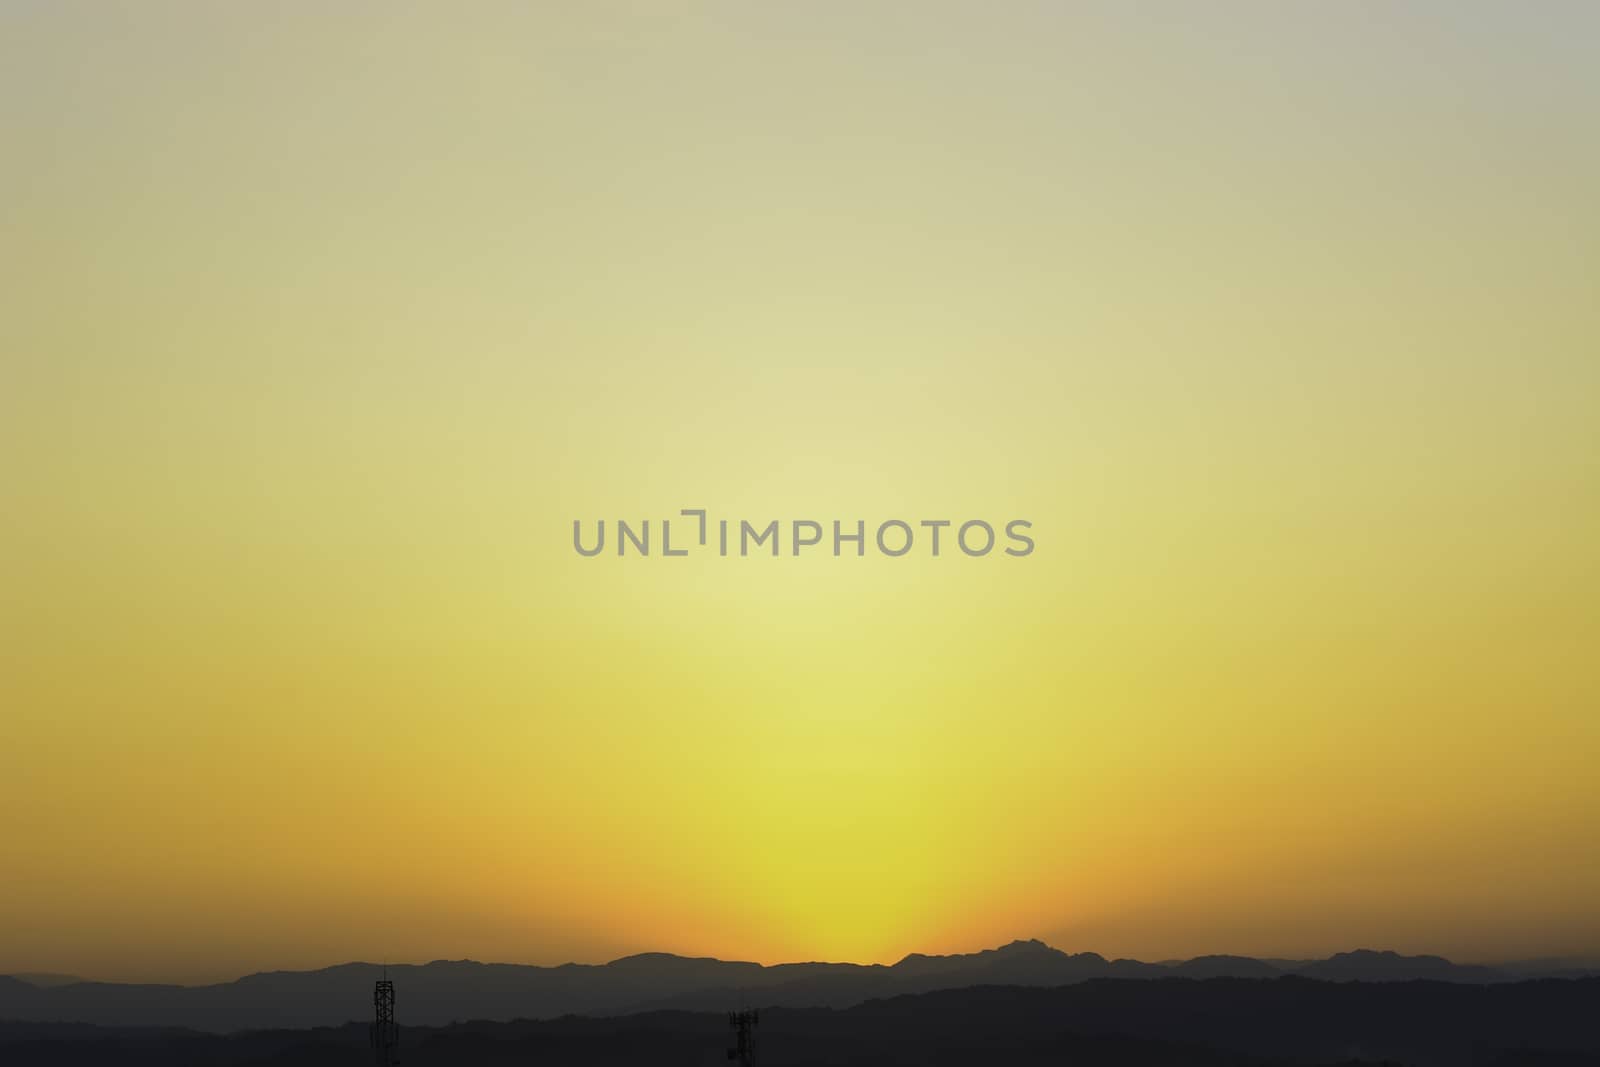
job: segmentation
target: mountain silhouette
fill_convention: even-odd
[[[1330,982],[1438,981],[1483,984],[1530,976],[1486,967],[1458,965],[1435,955],[1414,957],[1364,950],[1288,966],[1237,956],[1209,956],[1166,964],[1107,958],[1093,952],[1067,953],[1033,939],[969,954],[937,956],[912,953],[891,966],[811,962],[771,965],[649,952],[600,965],[568,964],[551,967],[442,960],[420,965],[388,965],[399,992],[401,1021],[407,1025],[444,1025],[456,1020],[550,1019],[566,1015],[623,1015],[665,1010],[718,1011],[746,1002],[765,1006],[847,1008],[869,1000],[979,986],[1056,987],[1099,979],[1224,978],[1272,978],[1287,975]],[[14,977],[0,977],[0,1019],[36,1022],[70,1022],[114,1026],[172,1026],[204,1031],[335,1026],[368,1017],[372,987],[384,969],[373,963],[349,963],[314,971],[257,973],[228,983],[200,986],[72,982],[44,986]]]
[[[1226,955],[1208,955],[1191,959],[1171,966],[1170,971],[1177,976],[1201,979],[1224,977],[1247,978],[1265,978],[1276,977],[1286,973],[1284,969],[1254,958]]]
[[[1510,975],[1495,968],[1455,964],[1439,955],[1403,956],[1391,951],[1356,950],[1337,954],[1324,960],[1308,963],[1295,972],[1306,977],[1338,981],[1389,981],[1430,980],[1464,982],[1506,981]]]

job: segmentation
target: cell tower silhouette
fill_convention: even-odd
[[[754,1028],[759,1024],[759,1011],[746,1009],[736,1012],[730,1012],[728,1017],[730,1027],[735,1033],[735,1047],[729,1048],[727,1052],[728,1059],[736,1062],[742,1067],[749,1067],[755,1063],[755,1049]]]
[[[385,966],[384,978],[376,982],[374,994],[375,1018],[370,1031],[370,1041],[375,1053],[375,1060],[378,1067],[390,1067],[398,1063],[399,1029],[395,1019],[395,993],[393,983],[387,979],[387,971]]]

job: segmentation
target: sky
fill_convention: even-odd
[[[754,960],[880,961],[1039,937],[1068,950],[1157,959],[1223,952],[1298,958],[1365,946],[1480,960],[1600,953],[1600,300],[1600,94],[1596,4],[960,3],[386,4],[12,3],[0,7],[0,970],[191,982],[355,960],[598,961],[646,949]],[[684,507],[749,521],[1029,520],[1032,555],[578,556],[571,523],[674,518]]]

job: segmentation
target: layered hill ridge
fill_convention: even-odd
[[[401,1020],[412,1025],[441,1025],[460,1020],[550,1019],[566,1015],[611,1016],[659,1010],[721,1011],[732,1005],[846,1008],[872,999],[972,986],[1065,986],[1096,979],[1301,978],[1340,982],[1436,981],[1481,984],[1539,976],[1538,972],[1456,964],[1439,956],[1411,956],[1368,950],[1340,953],[1323,960],[1292,962],[1219,955],[1159,963],[1107,958],[1095,952],[1068,953],[1034,939],[973,953],[942,956],[911,953],[892,965],[809,962],[769,965],[658,953],[641,953],[598,965],[572,963],[549,967],[461,960],[387,966],[388,975],[397,985]],[[0,976],[0,1020],[89,1023],[105,1026],[175,1026],[207,1031],[334,1026],[367,1017],[373,983],[385,970],[377,964],[356,962],[305,972],[278,971],[253,974],[228,983],[200,986],[42,981]]]

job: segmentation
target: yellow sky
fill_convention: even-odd
[[[1592,5],[1218,6],[847,4],[370,6],[21,4],[0,14],[0,968],[187,981],[360,959],[599,960],[646,948],[752,959],[888,960],[1039,936],[1068,949],[1158,958],[1222,951],[1298,957],[1366,945],[1486,959],[1600,950],[1600,426],[1599,87],[1587,49],[1600,27]],[[571,521],[664,519],[692,506],[735,520],[1031,519],[1031,557],[579,558]]]

